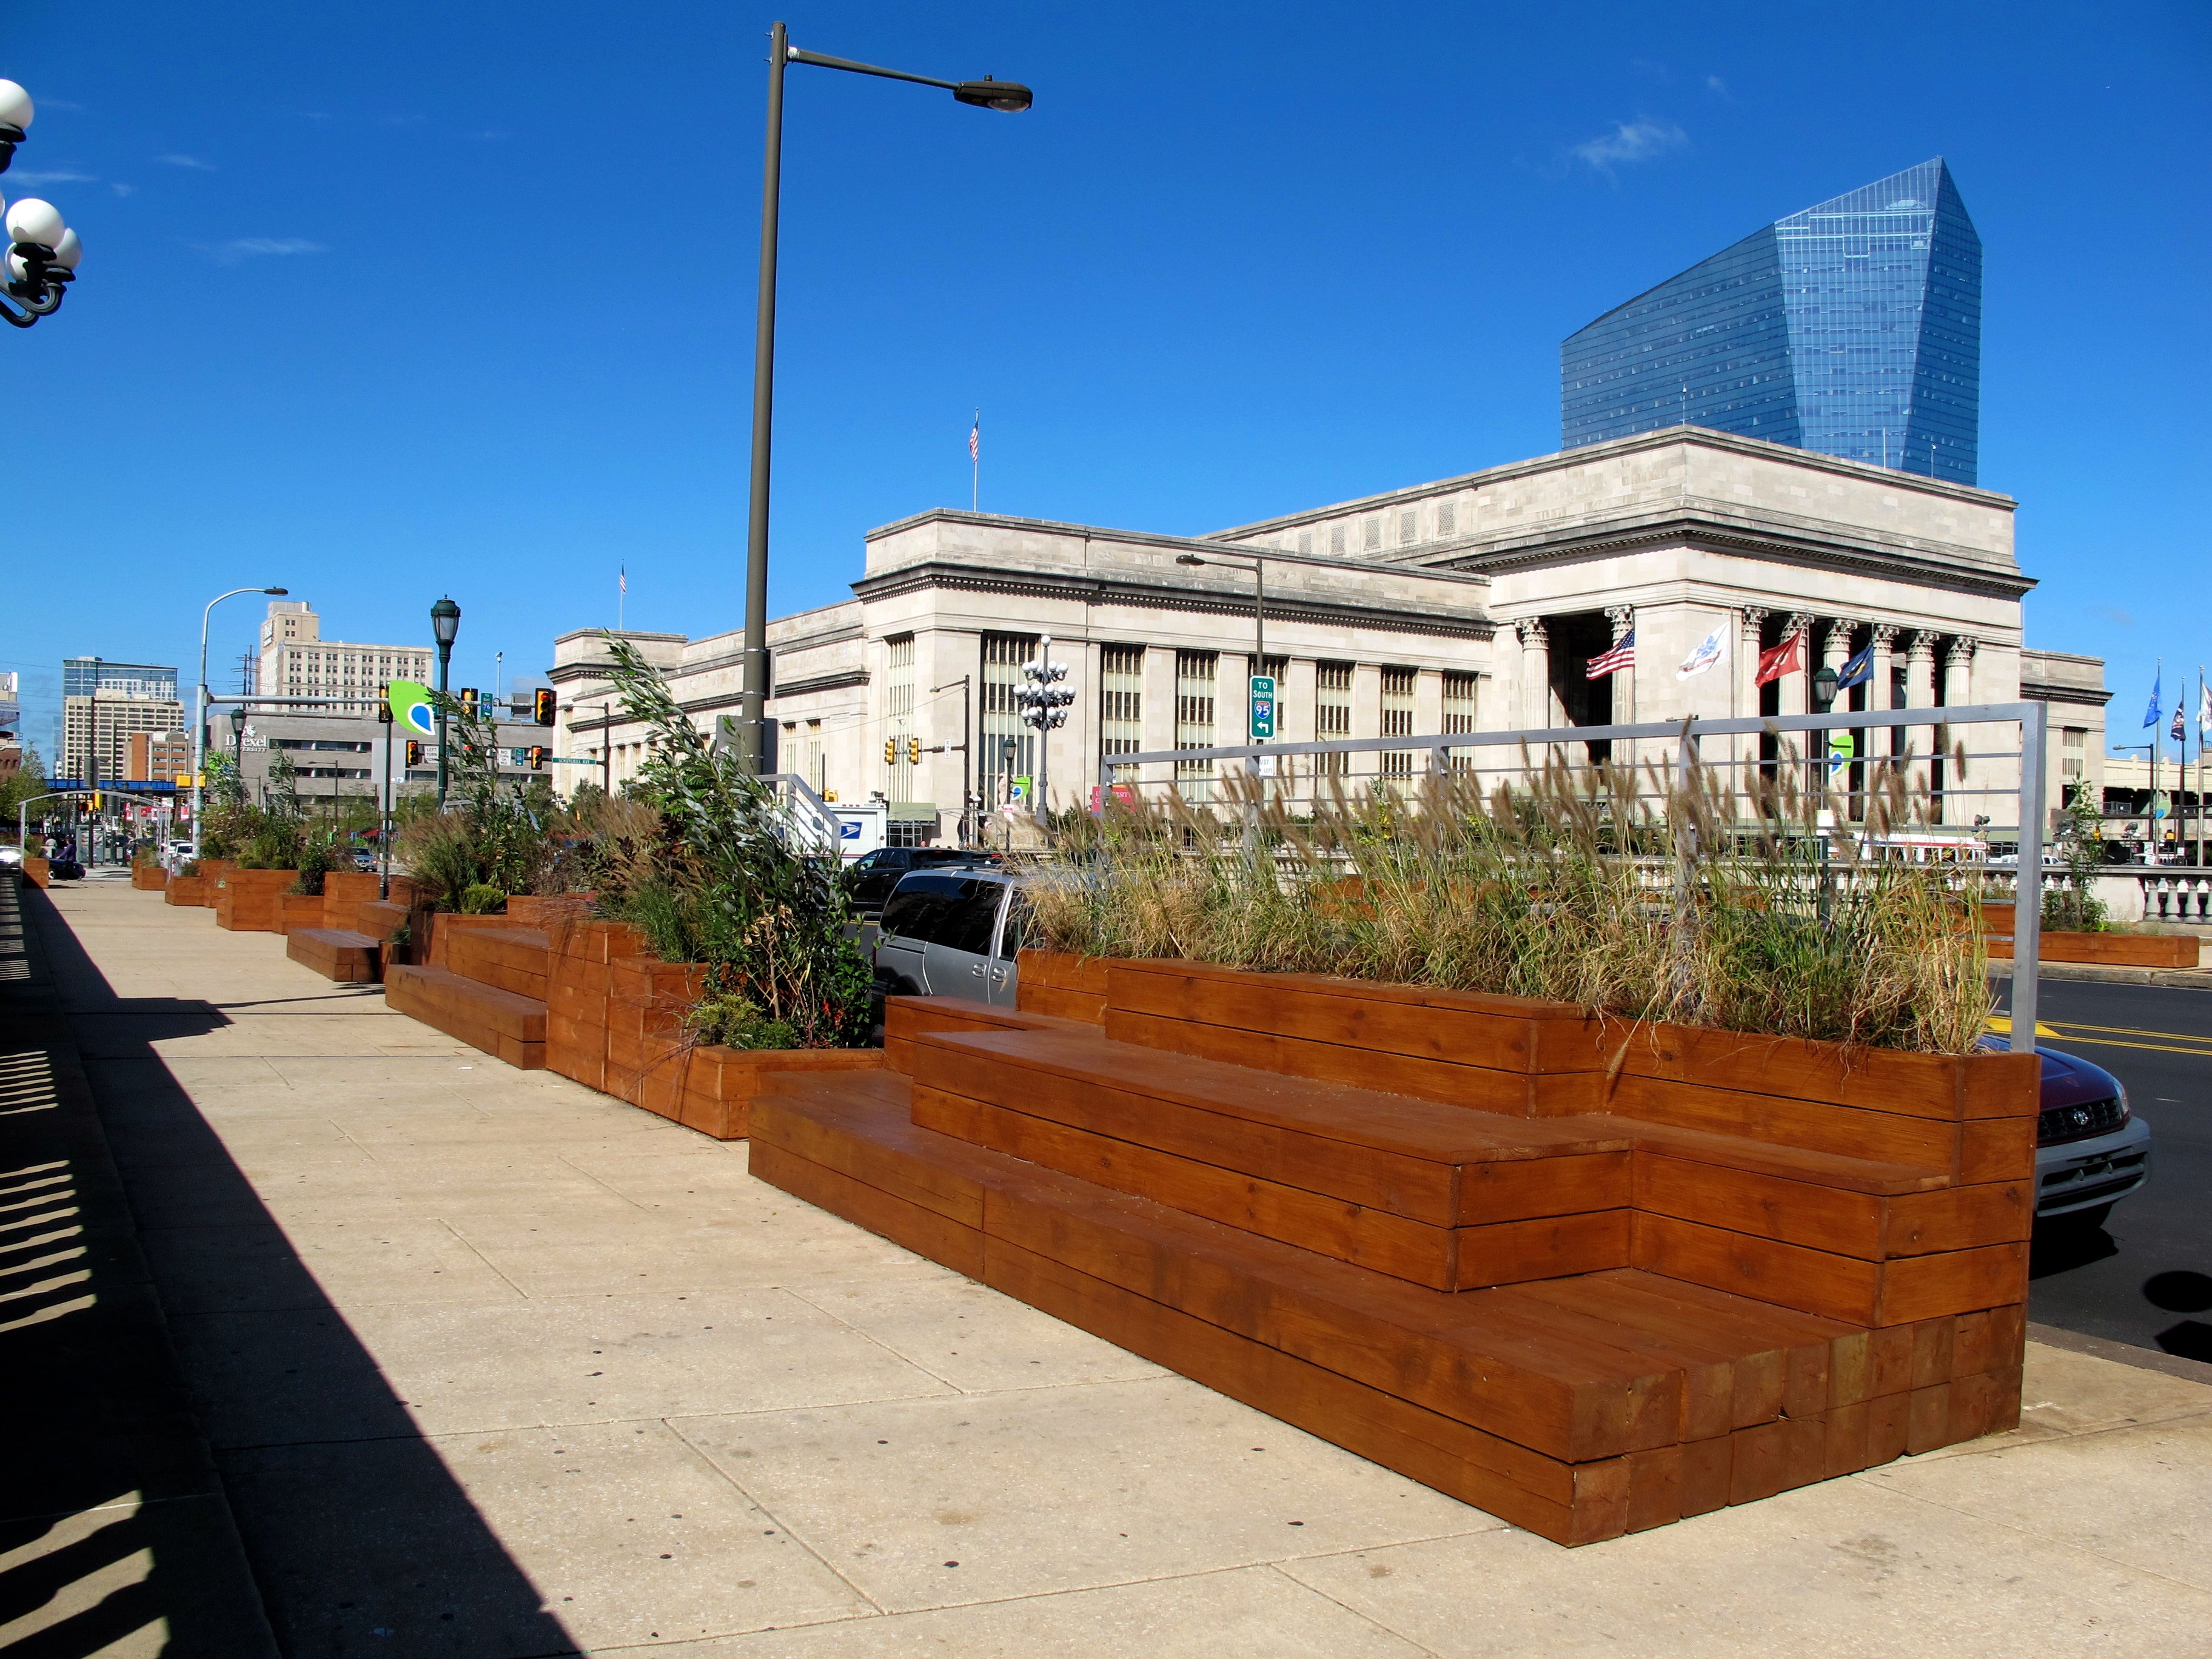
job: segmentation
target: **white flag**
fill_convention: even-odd
[[[2203,668],[2200,665],[2200,708],[2198,717],[2198,737],[2201,744],[2212,735],[2212,684],[2204,683]]]
[[[1724,659],[1726,654],[1725,636],[1727,624],[1723,623],[1713,630],[1681,664],[1677,672],[1678,680],[1686,680],[1705,672]]]

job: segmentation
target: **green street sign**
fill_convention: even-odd
[[[1255,739],[1268,739],[1275,736],[1277,683],[1274,676],[1254,675],[1249,681],[1250,736]]]

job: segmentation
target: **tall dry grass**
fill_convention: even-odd
[[[1966,1053],[1982,1033],[1990,1007],[1976,891],[1956,871],[1863,858],[1858,828],[1823,831],[1819,814],[1843,805],[1795,782],[1808,769],[1786,761],[1741,804],[1716,774],[1571,766],[1556,755],[1526,763],[1518,784],[1482,790],[1469,774],[1430,775],[1405,790],[1334,791],[1306,813],[1292,814],[1258,781],[1232,775],[1219,808],[1172,800],[1066,817],[1028,885],[1038,937],[1044,948],[1098,956],[1187,958],[1267,970],[1318,973],[1565,1001],[1626,1020],[1658,1020],[1924,1052]],[[1875,838],[1928,816],[1898,765],[1880,763],[1861,806]]]

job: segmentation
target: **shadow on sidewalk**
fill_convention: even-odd
[[[168,1628],[163,1655],[254,1656],[276,1649],[295,1656],[371,1653],[487,1659],[575,1653],[579,1648],[495,1536],[295,1251],[155,1046],[221,1030],[230,1019],[206,1001],[118,998],[45,893],[23,886],[20,906],[50,982],[0,978],[0,1393],[11,1429],[0,1513],[0,1644],[14,1659],[80,1659],[161,1620]],[[185,1346],[181,1368],[169,1325],[204,1297],[210,1265],[250,1283],[252,1304],[283,1316]],[[0,894],[0,959],[11,949]]]

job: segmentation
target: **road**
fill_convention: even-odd
[[[2153,1176],[2140,1194],[2118,1204],[2102,1229],[2047,1230],[2036,1242],[2032,1256],[2030,1318],[2060,1328],[2212,1362],[2212,1227],[2208,1227],[2208,1198],[2212,1196],[2212,991],[2045,980],[2041,988],[2040,1023],[2050,1030],[2044,1046],[2075,1054],[2116,1074],[2126,1086],[2134,1111],[2153,1128]]]

